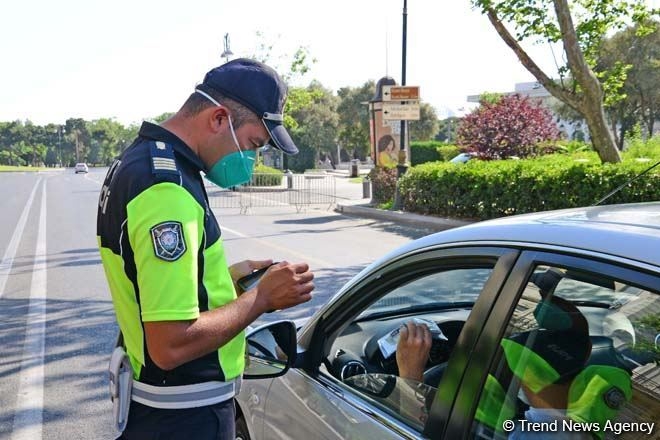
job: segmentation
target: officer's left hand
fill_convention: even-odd
[[[254,271],[262,268],[267,267],[273,264],[273,260],[245,260],[234,264],[229,267],[230,275],[235,286],[237,280],[243,277],[248,275]],[[243,292],[237,286],[236,290],[239,294]]]

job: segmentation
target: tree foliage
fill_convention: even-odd
[[[340,88],[337,92],[340,102],[337,109],[339,116],[339,129],[338,138],[341,146],[346,150],[352,152],[352,156],[357,156],[364,157],[369,154],[370,149],[369,126],[369,111],[366,103],[372,99],[375,91],[375,82],[370,80],[358,87],[346,87]]]
[[[482,159],[504,159],[512,156],[523,157],[533,156],[537,153],[539,144],[545,141],[558,139],[559,134],[550,111],[531,102],[529,98],[518,95],[502,96],[499,101],[495,102],[482,101],[480,106],[471,113],[465,116],[461,122],[457,132],[458,144],[475,153]]]
[[[606,72],[618,69],[625,69],[627,73],[625,81],[619,84],[619,96],[625,98],[610,102],[607,109],[612,127],[618,127],[615,137],[619,148],[623,148],[625,137],[632,134],[637,124],[643,127],[647,137],[652,136],[655,121],[660,115],[660,23],[656,21],[647,21],[642,25],[638,25],[626,28],[604,41],[599,49],[596,70]]]
[[[604,102],[614,100],[619,85],[625,77],[625,69],[620,65],[607,72],[594,72],[599,44],[610,31],[623,28],[628,21],[640,22],[658,11],[647,11],[643,0],[471,0],[486,15],[500,36],[515,53],[521,62],[551,94],[581,114],[588,124],[593,145],[603,162],[619,162],[621,158],[605,118]],[[559,68],[559,81],[555,81],[537,65],[519,43],[530,38],[535,42],[562,43],[566,64]],[[512,23],[516,32],[515,38],[503,23]]]
[[[410,140],[413,141],[422,141],[433,140],[439,129],[439,121],[435,110],[429,103],[421,102],[420,105],[420,119],[411,121],[408,124]]]
[[[331,90],[325,89],[320,83],[313,81],[307,88],[292,88],[290,95],[295,97],[289,109],[288,114],[292,138],[301,151],[297,156],[287,157],[287,167],[297,171],[314,168],[319,159],[320,153],[331,154],[335,149],[337,135],[338,117],[336,110],[338,100]],[[301,150],[305,147],[305,153]]]

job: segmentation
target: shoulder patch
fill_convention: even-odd
[[[186,244],[184,239],[182,226],[180,222],[172,221],[167,221],[154,226],[150,229],[151,233],[154,250],[156,257],[166,261],[176,261],[186,252]]]
[[[152,163],[151,164],[153,174],[168,175],[166,174],[179,175],[179,171],[176,164],[173,148],[169,145],[161,141],[156,141],[151,144],[150,150]]]

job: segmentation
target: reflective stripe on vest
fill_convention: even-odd
[[[192,408],[206,406],[226,401],[238,394],[240,387],[241,379],[237,378],[232,381],[228,382],[213,381],[190,385],[163,387],[150,385],[136,381],[133,382],[132,395],[132,400],[150,407],[162,409],[179,409]]]

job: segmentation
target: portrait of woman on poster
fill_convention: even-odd
[[[396,150],[396,146],[394,138],[388,134],[381,137],[378,142],[378,165],[384,167],[388,168],[392,168],[396,166],[398,162],[398,153]]]

